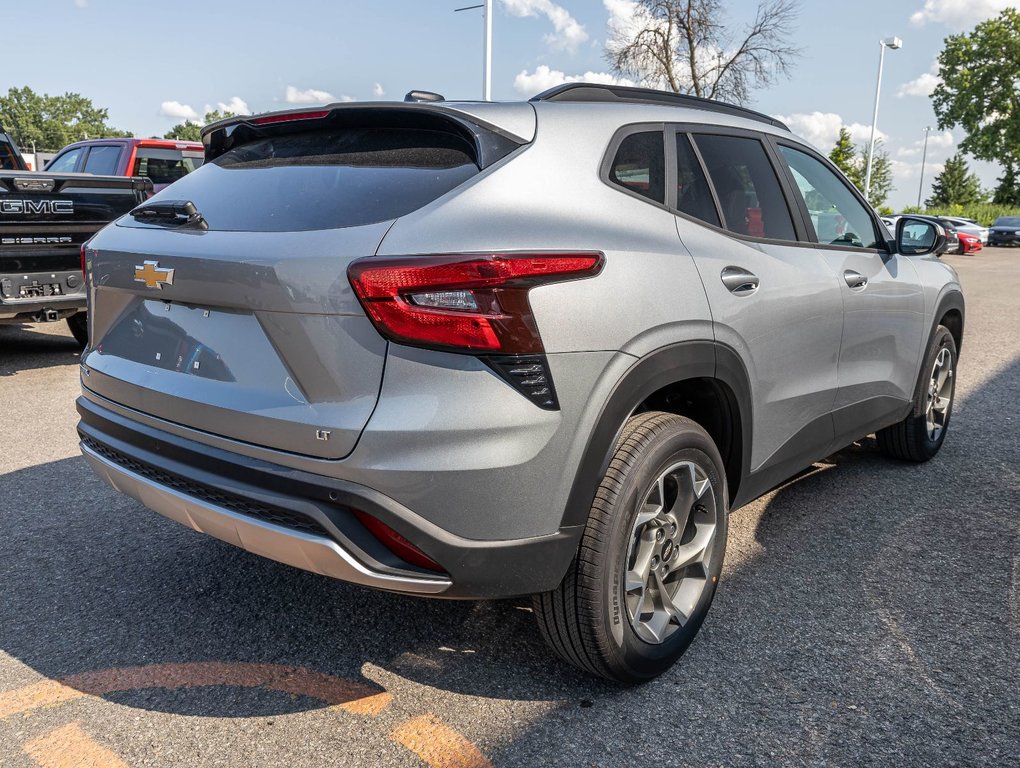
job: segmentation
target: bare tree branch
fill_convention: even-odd
[[[789,42],[799,8],[799,0],[759,0],[754,20],[737,35],[729,34],[721,0],[637,0],[636,14],[630,26],[616,30],[607,45],[606,57],[614,72],[649,85],[709,98],[745,103],[750,100],[753,89],[769,86],[780,77],[788,75],[791,63],[801,52]]]

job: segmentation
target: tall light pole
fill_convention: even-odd
[[[455,9],[455,12],[478,9],[483,9],[483,24],[484,28],[483,39],[483,84],[482,89],[484,101],[491,101],[492,27],[493,7],[493,0],[485,0],[484,3]]]
[[[920,208],[923,188],[924,174],[925,167],[927,146],[929,135],[932,130],[930,126],[926,126],[924,130],[925,135],[924,140],[920,178],[917,202],[917,207]]]
[[[879,107],[881,84],[884,62],[884,54],[887,47],[894,50],[902,48],[902,40],[897,37],[891,37],[880,41],[880,58],[877,81],[873,116],[866,169],[864,196],[870,201],[870,188],[875,142],[875,137]]]

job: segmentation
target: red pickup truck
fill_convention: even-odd
[[[48,163],[45,170],[52,173],[89,173],[93,175],[143,177],[151,179],[156,192],[199,167],[203,163],[204,151],[202,143],[159,139],[118,138],[86,140],[66,146]]]

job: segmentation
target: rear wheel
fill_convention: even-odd
[[[711,604],[722,566],[727,534],[727,496],[722,460],[710,436],[694,421],[668,413],[650,412],[633,417],[626,425],[609,468],[598,488],[577,554],[561,584],[555,590],[534,597],[533,606],[543,637],[556,653],[575,666],[610,679],[630,683],[648,680],[668,670],[692,642]]]
[[[65,319],[73,336],[80,346],[85,347],[88,343],[87,312],[79,312]]]
[[[929,460],[937,453],[945,439],[951,415],[955,388],[957,353],[955,341],[949,330],[940,325],[936,330],[925,359],[924,367],[925,377],[915,397],[914,406],[909,415],[902,421],[875,433],[879,448],[888,455],[902,460],[921,462]]]

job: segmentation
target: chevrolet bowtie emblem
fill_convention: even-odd
[[[173,285],[174,269],[168,269],[160,268],[157,261],[145,260],[142,265],[136,265],[134,275],[135,281],[144,283],[148,288],[157,288],[162,289],[163,285]]]

